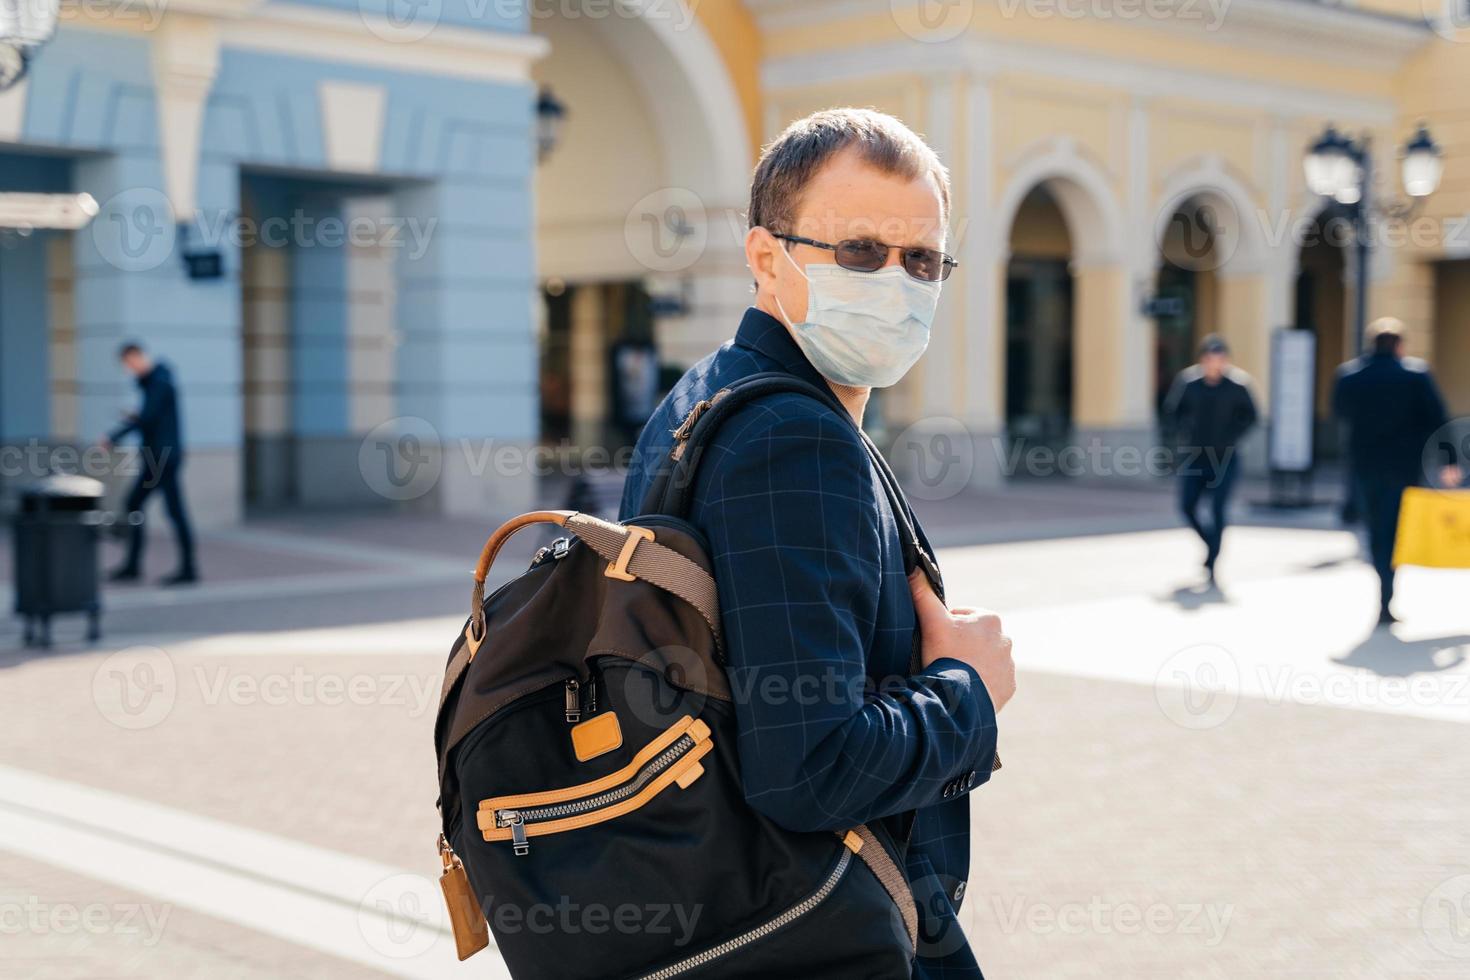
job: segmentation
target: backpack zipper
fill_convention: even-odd
[[[495,811],[495,826],[511,828],[514,853],[520,857],[530,852],[525,830],[526,824],[582,815],[619,802],[632,796],[659,774],[696,746],[695,738],[684,734],[641,769],[630,782],[601,794],[583,799],[554,805],[523,809],[503,809]]]
[[[568,724],[575,724],[581,720],[580,682],[573,677],[565,682],[564,693],[564,703],[565,719]]]
[[[640,980],[668,980],[735,952],[801,918],[820,905],[830,894],[841,880],[850,864],[853,851],[843,847],[837,864],[819,888],[805,899],[768,921],[719,945],[645,976]]]
[[[486,800],[479,805],[478,825],[486,841],[510,839],[517,857],[529,853],[529,837],[578,829],[616,817],[644,806],[672,783],[686,789],[704,773],[699,760],[713,748],[708,724],[686,715],[642,749],[623,770],[589,783],[550,791],[525,793]]]

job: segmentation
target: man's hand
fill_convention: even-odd
[[[1463,473],[1460,467],[1456,465],[1449,465],[1442,468],[1439,475],[1441,483],[1443,487],[1453,489],[1459,487],[1463,481]]]
[[[921,633],[921,654],[924,667],[941,658],[957,659],[970,665],[980,676],[997,712],[1011,699],[1017,689],[1011,639],[1002,632],[1000,618],[988,610],[964,607],[947,609],[935,593],[921,571],[917,570],[908,577]]]

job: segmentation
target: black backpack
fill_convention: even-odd
[[[717,595],[705,544],[685,519],[700,453],[722,421],[753,399],[781,392],[802,392],[846,413],[830,394],[787,374],[747,377],[696,406],[675,434],[675,446],[646,498],[644,515],[620,525],[568,511],[536,511],[511,520],[490,536],[477,565],[470,618],[450,654],[435,731],[441,792],[443,884],[462,960],[494,940],[513,976],[543,978],[803,977],[890,978],[911,976],[917,937],[917,912],[903,869],[904,831],[876,824],[831,832],[793,832],[778,826],[745,803],[736,751],[736,721],[723,655]],[[483,582],[500,548],[518,529],[548,522],[567,533],[537,552],[528,570],[485,599]],[[905,537],[905,553],[943,590],[892,473],[864,436]]]

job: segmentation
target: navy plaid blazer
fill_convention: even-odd
[[[707,537],[717,582],[737,717],[742,774],[749,803],[782,826],[801,831],[840,829],[863,823],[881,823],[901,841],[908,811],[915,811],[906,862],[921,918],[918,977],[979,977],[981,973],[955,918],[969,870],[968,791],[988,780],[996,753],[996,713],[978,674],[960,660],[942,659],[910,675],[916,621],[897,523],[867,452],[848,420],[814,399],[793,393],[772,395],[745,406],[724,423],[699,462],[689,519]],[[748,310],[735,337],[689,370],[655,411],[638,441],[620,506],[623,519],[637,517],[651,481],[672,447],[672,433],[694,405],[742,376],[781,370],[820,386],[825,384],[779,321],[756,309]]]

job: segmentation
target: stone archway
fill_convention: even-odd
[[[1068,240],[1067,261],[1070,316],[1070,442],[1101,440],[1106,444],[1141,444],[1146,437],[1147,409],[1132,398],[1145,367],[1127,263],[1126,227],[1115,190],[1102,168],[1082,154],[1068,139],[1054,140],[1026,158],[1014,169],[995,211],[997,325],[1006,324],[1013,311],[1007,299],[1019,221],[1026,219],[1025,203],[1039,190],[1051,201],[1065,226]],[[1002,406],[1007,402],[1004,370],[997,377]],[[1006,356],[1002,339],[997,357]]]
[[[1218,332],[1231,344],[1234,362],[1256,378],[1259,398],[1269,390],[1270,331],[1275,325],[1270,281],[1272,249],[1262,212],[1246,182],[1231,172],[1217,156],[1207,154],[1178,169],[1169,178],[1155,208],[1153,275],[1162,276],[1172,268],[1194,277],[1198,305],[1190,331],[1190,350],[1203,333]],[[1168,386],[1168,371],[1156,361],[1156,385]],[[1157,359],[1160,337],[1157,324],[1151,332]]]
[[[543,435],[569,430],[576,445],[626,442],[629,426],[617,423],[621,395],[610,367],[610,351],[634,346],[644,361],[654,356],[667,374],[690,363],[727,337],[746,302],[742,218],[748,188],[752,146],[737,91],[709,34],[685,3],[607,5],[588,2],[561,6],[559,16],[533,19],[532,28],[550,42],[550,53],[533,72],[568,108],[560,143],[538,169],[536,183],[537,272],[546,297],[541,315],[542,397],[563,404],[567,418],[554,426],[543,417]]]

